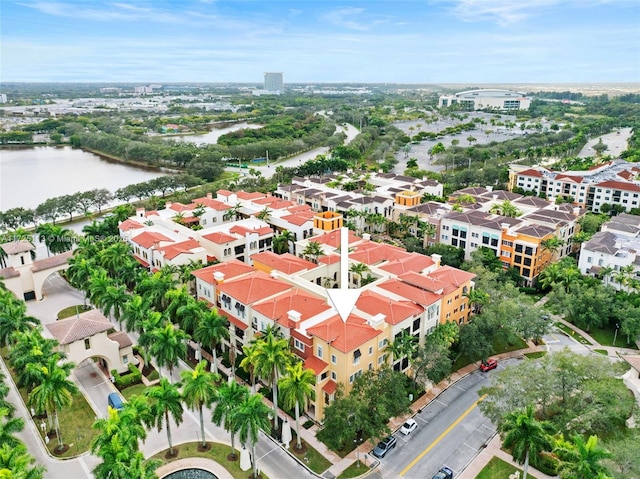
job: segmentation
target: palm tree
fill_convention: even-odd
[[[100,252],[97,257],[97,261],[99,265],[107,270],[111,277],[115,278],[118,276],[118,272],[131,260],[131,248],[128,243],[122,242],[117,242],[112,244],[111,244]]]
[[[558,471],[561,478],[574,479],[590,479],[599,477],[607,473],[606,468],[599,462],[612,456],[608,451],[598,446],[598,436],[592,435],[586,440],[580,435],[576,434],[571,437],[571,440],[566,440],[562,437],[557,440],[555,445],[554,450],[560,460]]]
[[[540,242],[541,243],[542,251],[548,251],[551,255],[550,261],[554,260],[555,256],[561,249],[563,245],[563,241],[554,236]]]
[[[268,206],[265,206],[265,208],[256,214],[255,213],[255,217],[263,221],[267,221],[269,220],[271,211]]]
[[[197,260],[191,260],[186,264],[180,266],[179,279],[182,284],[186,285],[188,290],[191,294],[195,294],[195,280],[192,272],[203,268],[206,265],[199,259]]]
[[[257,340],[255,344],[257,349],[255,358],[256,366],[256,370],[259,376],[266,378],[272,388],[273,396],[274,418],[274,423],[277,428],[278,424],[278,385],[279,377],[284,371],[291,358],[288,341],[284,338],[278,336],[276,332],[273,328],[267,328],[264,337]]]
[[[210,406],[217,394],[215,383],[220,381],[220,376],[206,371],[206,361],[200,361],[193,371],[183,371],[181,374],[183,385],[183,392],[184,401],[187,407],[198,410],[200,420],[201,440],[202,448],[206,448],[206,440],[204,428],[204,422],[203,407]]]
[[[549,435],[553,432],[552,426],[547,421],[538,421],[534,416],[534,409],[532,405],[528,405],[524,410],[514,411],[508,414],[500,427],[500,431],[503,436],[503,445],[511,450],[513,458],[518,464],[523,464],[523,479],[526,479],[531,455],[537,457],[540,453],[551,449],[551,443]]]
[[[22,444],[13,447],[9,444],[5,443],[0,446],[0,477],[11,479],[43,479],[45,468],[42,466],[31,466],[36,461],[27,451],[26,447]],[[9,472],[6,476],[4,471]]]
[[[168,367],[170,372],[170,378],[172,379],[173,368],[178,364],[179,360],[186,358],[187,349],[186,342],[189,337],[187,333],[176,327],[168,321],[165,325],[155,329],[150,332],[151,342],[149,349],[149,353],[154,357],[159,368]]]
[[[167,305],[165,294],[176,287],[177,282],[172,275],[162,271],[159,271],[150,276],[146,276],[138,285],[135,292],[149,299],[152,306],[158,311],[164,310]]]
[[[132,331],[141,332],[143,323],[147,316],[150,310],[150,306],[147,300],[139,295],[135,294],[130,296],[124,306],[122,317],[125,321],[125,326],[127,330]]]
[[[102,302],[106,294],[107,288],[113,285],[113,281],[108,275],[107,271],[102,268],[98,268],[91,276],[89,284],[88,297],[95,306],[100,307],[102,306]]]
[[[508,200],[504,200],[503,202],[493,205],[489,210],[490,213],[496,214],[507,217],[514,218],[522,215],[522,211],[521,211]]]
[[[119,328],[122,329],[122,324],[121,317],[125,307],[130,297],[130,296],[126,291],[124,285],[116,286],[109,285],[106,289],[105,293],[101,300],[101,304],[103,312],[110,317],[112,315],[119,324]]]
[[[217,347],[225,340],[229,338],[229,323],[227,317],[218,314],[218,310],[214,307],[200,317],[200,322],[195,328],[194,337],[201,345],[206,344],[210,345],[213,358],[211,366],[211,371],[218,374],[217,353]]]
[[[361,286],[361,281],[363,273],[371,271],[368,265],[364,263],[359,263],[354,263],[350,266],[349,270],[357,279],[357,281],[354,277],[354,282],[358,288]]]
[[[248,373],[250,377],[251,387],[251,392],[255,393],[256,358],[257,352],[257,348],[255,344],[244,345],[243,348],[244,357],[240,362],[239,366]]]
[[[215,404],[212,414],[212,422],[219,426],[221,425],[231,434],[231,440],[232,456],[236,457],[235,446],[235,436],[237,429],[234,419],[235,415],[235,411],[239,404],[241,404],[249,394],[249,389],[233,381],[225,383],[221,386],[213,400]]]
[[[320,243],[314,241],[310,241],[307,245],[302,252],[303,256],[308,259],[317,264],[318,260],[318,257],[322,256],[325,254],[322,247]]]
[[[463,294],[463,296],[467,297],[469,306],[474,314],[481,314],[483,306],[489,303],[490,298],[489,294],[477,288],[473,288],[468,290],[468,292]]]
[[[297,362],[286,367],[287,374],[281,378],[278,384],[281,391],[283,402],[288,409],[295,408],[295,423],[298,449],[302,448],[299,427],[300,405],[305,411],[308,406],[309,401],[315,399],[315,390],[316,376],[313,370],[307,369],[303,369],[303,362]]]
[[[0,305],[0,346],[6,346],[10,348],[15,342],[14,337],[15,333],[28,331],[39,327],[39,320],[30,316],[26,316],[26,306],[24,302],[20,302],[13,298]]]
[[[239,217],[241,207],[242,207],[241,203],[237,203],[237,204],[233,206],[229,209],[223,214],[223,220],[226,221],[233,220],[233,221],[237,220],[238,215]]]
[[[15,345],[9,353],[9,363],[16,373],[18,386],[31,390],[38,384],[40,372],[37,366],[43,365],[50,356],[54,354],[54,347],[57,343],[56,341],[42,337],[40,330],[34,329],[28,331],[15,333]]]
[[[280,254],[286,253],[290,251],[290,243],[294,243],[295,238],[293,233],[285,229],[278,235],[273,238],[272,246],[275,253]]]
[[[11,410],[4,407],[0,407],[0,444],[7,444],[13,447],[15,447],[22,443],[19,439],[13,436],[24,429],[24,419],[12,417]]]
[[[196,328],[201,322],[204,315],[208,314],[210,310],[207,306],[204,301],[196,300],[189,296],[189,300],[184,304],[178,308],[176,317],[177,321],[181,328],[188,332],[190,334],[192,334]]]
[[[170,423],[170,415],[179,426],[183,419],[183,408],[181,395],[177,385],[172,384],[165,378],[161,378],[159,384],[145,391],[145,395],[152,400],[151,410],[159,432],[165,424],[166,425],[168,444],[169,442],[169,456],[175,456],[175,452],[172,443]]]
[[[39,384],[30,393],[28,399],[29,405],[35,408],[38,413],[46,413],[51,423],[52,419],[58,441],[58,449],[62,449],[63,445],[58,418],[58,409],[71,406],[73,399],[73,394],[77,393],[78,389],[75,383],[68,378],[70,373],[74,366],[72,363],[57,364],[60,358],[56,353],[48,358],[44,365],[29,365],[28,368],[33,367],[38,369],[39,375]]]
[[[603,266],[598,273],[598,276],[603,280],[605,285],[609,284],[610,275],[616,270],[612,267],[608,266]]]
[[[385,347],[385,352],[389,352],[394,362],[405,357],[412,358],[416,351],[418,339],[412,335],[403,330],[401,334],[399,335]],[[406,369],[405,367],[400,369]]]
[[[48,223],[40,224],[36,229],[36,232],[39,236],[40,243],[44,242],[47,248],[48,256],[52,253],[57,254],[71,250],[73,246],[75,234],[72,230],[62,228],[61,226]]]
[[[66,277],[73,287],[83,290],[84,296],[84,304],[86,305],[87,294],[85,293],[88,292],[90,279],[96,268],[95,263],[91,260],[76,254],[73,257],[68,259],[69,266],[66,272]]]
[[[178,310],[189,303],[194,301],[193,297],[188,293],[187,289],[184,285],[180,287],[168,290],[164,296],[164,300],[167,305],[163,312],[167,320],[173,323],[179,323],[179,317]]]
[[[258,440],[260,430],[262,429],[268,432],[270,430],[269,409],[263,402],[263,396],[260,394],[252,394],[246,396],[242,402],[238,404],[237,408],[233,416],[233,422],[237,427],[239,435],[240,441],[246,444],[249,440],[251,447],[251,454],[253,465],[253,477],[257,479],[257,458],[255,452],[255,446]]]

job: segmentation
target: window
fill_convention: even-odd
[[[526,247],[525,250],[525,254],[530,256],[534,254],[533,248],[531,247]]]
[[[84,340],[85,351],[86,350],[91,349],[90,338],[88,338]]]
[[[353,364],[359,364],[361,353],[359,349],[357,349],[354,351],[353,358]]]
[[[336,364],[337,362],[337,358],[333,353],[331,356],[331,362],[332,364]]]
[[[360,376],[362,375],[362,370],[360,370],[349,376],[349,383],[351,384],[356,379]]]
[[[388,343],[388,339],[386,338],[379,341],[378,345],[378,349],[383,349]]]
[[[305,351],[305,344],[297,339],[294,338],[294,347],[299,350],[303,352]]]
[[[331,379],[335,381],[336,379],[337,381],[337,374],[333,371],[331,371]]]
[[[318,346],[317,349],[317,356],[320,358],[324,357],[323,356],[323,348],[322,346]]]
[[[373,346],[370,346],[368,352],[369,350],[369,355],[372,355],[373,353]]]
[[[127,364],[129,361],[128,355],[124,355],[122,358],[122,362],[123,364]]]

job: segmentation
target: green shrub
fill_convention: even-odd
[[[115,380],[115,384],[118,389],[122,390],[130,386],[141,382],[142,375],[136,366],[129,362],[128,370],[129,368],[129,373],[121,375],[114,369],[111,373]]]

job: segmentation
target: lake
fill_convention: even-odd
[[[213,129],[208,133],[200,135],[190,135],[172,136],[167,138],[177,141],[194,143],[198,145],[215,144],[222,135],[235,131],[243,129],[258,129],[263,127],[263,125],[251,124],[245,122],[218,129]]]
[[[0,149],[0,212],[15,207],[35,208],[49,198],[100,188],[105,188],[112,192],[127,185],[146,181],[167,174],[160,171],[133,167],[122,163],[106,160],[94,154],[69,147],[47,147]]]

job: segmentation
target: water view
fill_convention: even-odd
[[[218,129],[213,129],[208,133],[201,135],[195,135],[173,136],[169,138],[178,141],[195,143],[199,145],[206,144],[216,144],[218,140],[222,135],[242,129],[258,129],[263,127],[263,125],[251,124],[245,122]]]
[[[34,208],[49,198],[97,188],[105,188],[112,192],[127,185],[149,180],[165,174],[160,171],[137,168],[124,164],[103,159],[94,154],[69,147],[38,147],[21,149],[0,149],[0,211],[16,207]]]

